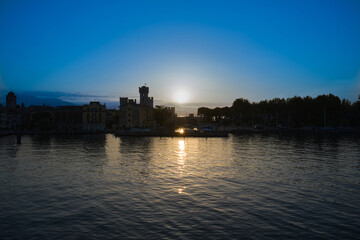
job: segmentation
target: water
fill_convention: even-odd
[[[59,136],[23,136],[21,145],[16,145],[16,136],[0,137],[0,239],[7,239],[156,239],[258,239],[277,238],[284,239],[333,238],[342,239],[359,237],[360,231],[360,138],[352,136],[302,136],[254,135],[232,136],[228,138],[120,138],[109,135]]]

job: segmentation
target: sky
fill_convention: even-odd
[[[237,98],[242,97],[254,101],[277,97],[314,96],[331,93],[355,101],[360,93],[360,0],[270,1],[266,0],[238,1],[135,1],[73,1],[1,0],[0,5],[0,90],[27,91],[52,91],[113,97],[117,98],[121,96],[138,97],[138,87],[147,84],[156,103],[186,105],[230,105]]]

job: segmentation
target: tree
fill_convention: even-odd
[[[237,124],[248,123],[250,119],[251,114],[250,109],[251,105],[249,101],[246,99],[242,98],[238,98],[233,102],[232,106],[234,123]]]

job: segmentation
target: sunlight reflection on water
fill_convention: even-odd
[[[255,135],[231,136],[227,138],[146,138],[118,137],[109,134],[105,135],[65,136],[24,136],[22,145],[17,145],[14,136],[0,138],[0,195],[2,199],[0,209],[0,238],[83,238],[91,235],[95,238],[202,238],[230,239],[247,238],[263,239],[268,238],[349,238],[357,235],[359,222],[358,214],[360,194],[360,142],[358,137],[277,136]]]

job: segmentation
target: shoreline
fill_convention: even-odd
[[[360,135],[360,129],[355,128],[337,129],[321,129],[323,128],[307,129],[300,128],[282,129],[271,128],[257,129],[247,128],[245,129],[240,129],[224,131],[198,132],[186,132],[182,133],[174,132],[161,132],[157,131],[143,132],[137,132],[123,131],[109,130],[101,132],[60,132],[28,130],[18,131],[0,131],[0,137],[3,137],[13,135],[18,135],[22,136],[27,135],[85,135],[104,134],[108,133],[113,134],[118,137],[124,136],[125,137],[197,137],[201,138],[216,137],[229,137],[230,134],[236,135],[249,134],[316,134],[314,135],[323,134],[348,135]]]

